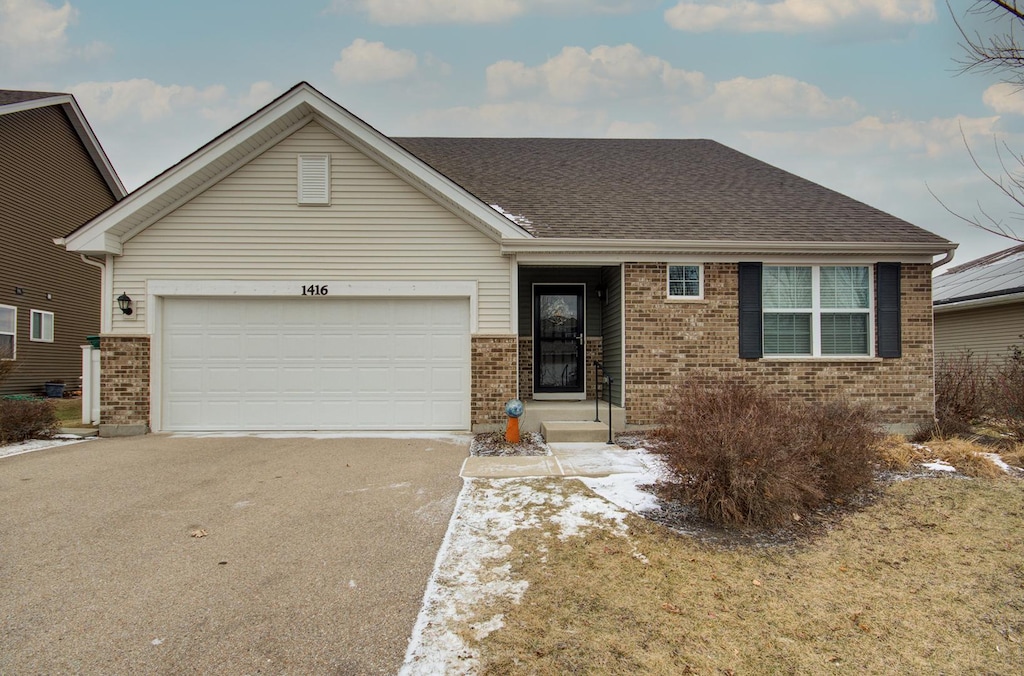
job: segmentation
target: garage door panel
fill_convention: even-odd
[[[467,299],[197,299],[171,298],[164,300],[162,388],[164,429],[197,430],[462,429],[469,428],[469,308]]]

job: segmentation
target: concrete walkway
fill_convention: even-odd
[[[602,477],[614,474],[630,474],[643,472],[647,468],[637,452],[602,443],[551,443],[552,456],[485,457],[477,456],[468,457],[463,464],[461,476],[465,478],[507,478],[530,477]]]

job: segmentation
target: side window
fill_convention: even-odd
[[[14,359],[16,355],[16,346],[17,308],[10,306],[0,305],[0,359]]]
[[[30,335],[30,340],[40,342],[53,342],[54,338],[54,314],[51,312],[35,310],[31,310]]]
[[[668,299],[698,299],[703,298],[703,270],[700,264],[683,264],[681,265],[668,265]]]

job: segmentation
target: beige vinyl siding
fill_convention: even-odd
[[[609,375],[613,378],[612,400],[615,405],[622,406],[622,376],[623,372],[622,323],[621,269],[617,267],[606,267],[601,269],[602,277],[602,285],[605,289],[606,297],[602,318],[603,352],[604,366]]]
[[[498,244],[318,124],[310,123],[125,243],[122,256],[115,260],[114,295],[126,291],[136,302],[136,314],[127,319],[114,309],[114,333],[139,333],[146,330],[146,279],[267,280],[296,280],[306,284],[345,281],[477,281],[479,299],[479,333],[507,334],[510,330],[510,267]],[[330,152],[331,202],[329,206],[297,206],[297,154]]]
[[[1023,341],[1020,336],[1024,333],[1024,302],[948,312],[935,313],[934,322],[936,355],[949,354],[968,349],[978,356],[986,356],[994,360],[1001,360],[1007,356],[1011,345],[1020,345]]]

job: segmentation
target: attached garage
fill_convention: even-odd
[[[170,431],[253,430],[456,430],[470,428],[470,301],[466,298],[333,298],[329,297],[246,298],[168,297],[162,302],[160,373],[162,429]]]

